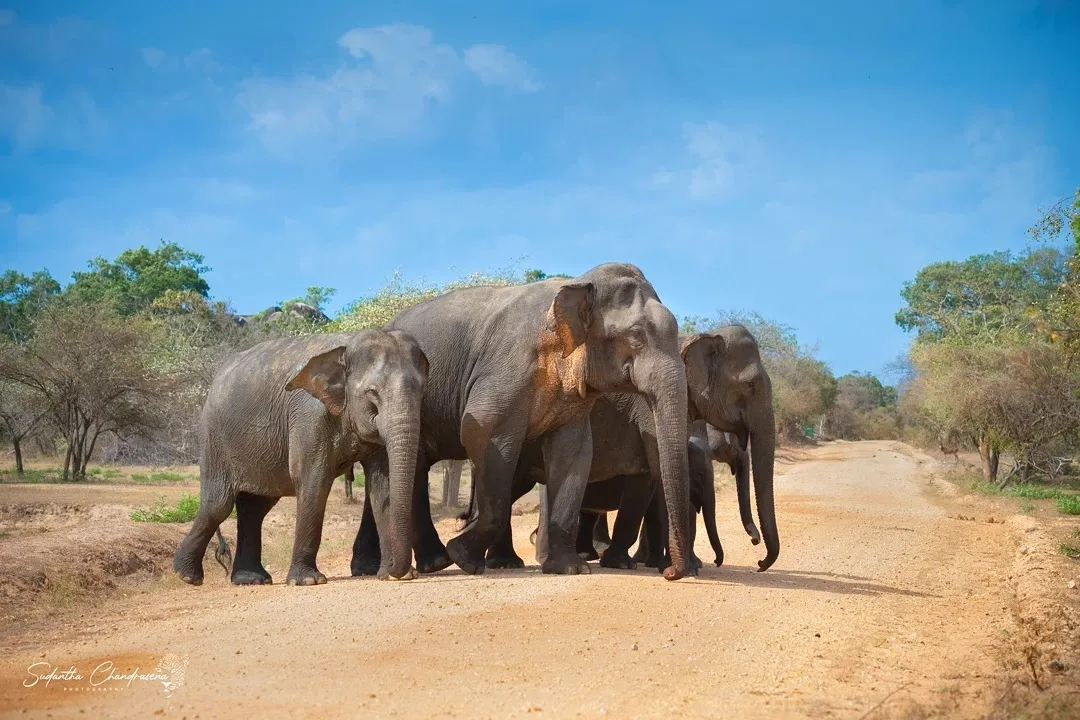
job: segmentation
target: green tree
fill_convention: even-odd
[[[30,338],[33,319],[49,300],[59,294],[61,290],[59,283],[45,270],[38,271],[29,276],[8,269],[0,277],[0,331],[14,343],[24,343]]]
[[[159,426],[161,406],[156,400],[165,389],[163,378],[154,373],[151,365],[154,349],[159,339],[144,317],[122,317],[108,299],[89,303],[59,300],[49,304],[36,316],[31,340],[0,363],[0,377],[21,385],[38,395],[47,407],[50,419],[67,443],[63,478],[85,479],[87,464],[102,433],[112,433],[122,437],[132,434],[146,434]]]
[[[209,286],[203,276],[209,270],[202,255],[185,250],[176,243],[162,243],[153,251],[143,246],[123,251],[113,262],[98,257],[89,262],[89,271],[72,273],[74,280],[64,291],[78,301],[84,303],[102,300],[110,302],[122,316],[131,316],[149,308],[153,301],[170,290],[195,293],[205,298],[209,293]]]
[[[1031,250],[1016,257],[1006,251],[972,256],[966,260],[934,263],[920,270],[913,281],[905,282],[901,295],[907,305],[896,313],[895,321],[904,330],[917,332],[917,342],[997,343],[1002,341],[1019,342],[1036,334],[1035,309],[1048,303],[1065,277],[1067,256],[1055,248],[1046,247]]]
[[[1075,194],[1060,201],[1042,215],[1041,219],[1028,231],[1035,240],[1054,240],[1068,230],[1072,252],[1066,264],[1065,276],[1052,297],[1041,307],[1038,315],[1039,325],[1045,336],[1062,347],[1069,358],[1074,359],[1080,356],[1080,187]]]

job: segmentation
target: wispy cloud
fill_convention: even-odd
[[[725,199],[732,195],[740,183],[761,159],[763,146],[760,131],[755,127],[734,127],[714,120],[701,123],[688,122],[683,124],[683,161],[677,169],[664,169],[655,172],[652,177],[653,184],[661,187],[666,186],[685,193],[696,201],[713,202]]]
[[[398,23],[375,27],[350,29],[337,42],[349,57],[333,72],[279,77],[250,77],[243,82],[236,101],[249,116],[249,128],[266,147],[287,155],[318,141],[337,149],[364,139],[373,140],[410,134],[420,127],[432,106],[449,102],[455,84],[465,72],[474,71],[485,84],[536,90],[525,65],[502,46],[473,46],[462,56],[449,44],[437,42],[431,30],[421,26]]]
[[[16,153],[26,152],[33,149],[38,145],[53,117],[53,111],[42,101],[42,89],[40,85],[15,86],[3,84],[0,88],[0,133],[9,138]]]
[[[514,54],[501,45],[491,44],[478,44],[467,49],[464,54],[464,62],[473,73],[486,85],[492,85],[525,92],[535,92],[541,88],[534,79],[532,70]]]
[[[154,70],[177,70],[181,68],[206,73],[212,73],[218,71],[220,67],[209,48],[200,48],[184,55],[171,54],[157,47],[145,47],[140,50],[145,65]]]

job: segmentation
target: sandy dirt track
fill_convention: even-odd
[[[259,588],[232,588],[219,566],[207,561],[205,585],[191,588],[170,577],[94,607],[75,606],[20,628],[8,627],[0,641],[0,715],[15,717],[164,717],[187,718],[293,717],[497,718],[516,717],[657,718],[860,717],[988,717],[1006,705],[1025,669],[1016,663],[1031,631],[1025,617],[1076,634],[1080,590],[1067,590],[1068,578],[1080,579],[1080,565],[1059,556],[1050,531],[1008,502],[960,495],[937,476],[941,464],[898,443],[834,443],[801,451],[777,467],[777,507],[782,546],[778,562],[766,573],[755,572],[764,548],[752,546],[742,531],[730,480],[719,490],[720,531],[727,555],[724,567],[713,567],[704,531],[699,527],[697,553],[708,563],[699,577],[666,583],[656,570],[610,571],[594,566],[589,576],[563,577],[540,575],[527,537],[538,517],[530,512],[513,517],[516,546],[530,567],[469,577],[454,568],[407,583],[348,578],[349,547],[361,506],[328,523],[319,563],[331,582],[312,588],[285,587],[285,551],[267,565],[277,584]],[[167,654],[187,655],[183,682],[169,698],[158,681],[108,682],[109,690],[87,690],[87,681],[60,681],[24,688],[32,662],[89,672],[106,660],[121,670],[149,671]],[[1064,697],[1080,683],[1071,648],[1060,643],[1039,649],[1037,672]],[[268,532],[288,538],[292,520],[284,499],[268,519]],[[1060,701],[1053,717],[1080,717]],[[438,525],[445,541],[455,532],[452,519]],[[1048,659],[1057,657],[1063,669],[1049,677]]]

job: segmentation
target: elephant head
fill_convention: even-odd
[[[363,443],[385,446],[390,472],[389,504],[392,521],[392,561],[386,564],[392,577],[401,578],[410,570],[412,521],[411,504],[419,443],[422,402],[428,379],[428,360],[414,338],[403,331],[362,331],[345,339],[343,344],[314,356],[287,383],[286,390],[302,389],[322,402],[331,414],[341,419],[345,432]]]
[[[773,481],[776,435],[771,381],[762,361],[756,340],[746,328],[740,325],[731,325],[710,333],[689,335],[682,342],[682,356],[685,363],[689,400],[689,412],[692,420],[703,420],[718,430],[733,433],[742,452],[749,447],[758,515],[766,548],[766,557],[759,561],[759,572],[768,569],[778,557],[779,541],[775,516]],[[749,497],[745,482],[739,482],[740,508],[745,503],[744,522],[749,516]],[[751,527],[746,530],[754,537]]]
[[[645,398],[655,418],[660,475],[669,513],[669,542],[672,565],[664,571],[667,579],[676,579],[687,573],[689,559],[687,374],[679,351],[677,318],[661,302],[655,290],[637,267],[627,264],[603,264],[560,286],[548,313],[547,330],[559,348],[558,381],[566,393],[576,392],[583,398],[592,393],[639,393]]]

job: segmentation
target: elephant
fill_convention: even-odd
[[[627,555],[629,547],[637,537],[637,528],[641,523],[641,507],[628,509],[626,498],[634,495],[647,504],[655,491],[656,484],[646,468],[644,472],[633,475],[619,475],[590,482],[583,497],[576,550],[584,560],[601,560],[601,566],[624,569],[634,569],[641,559]],[[689,498],[692,510],[690,532],[690,563],[693,571],[703,567],[693,548],[693,542],[696,532],[696,514],[701,511],[706,519],[706,530],[719,567],[722,563],[724,554],[715,525],[715,486],[713,470],[704,423],[699,421],[691,427],[688,445],[688,461],[690,476]],[[618,542],[614,540],[607,533],[606,512],[619,510],[616,520]],[[623,452],[624,457],[634,455],[625,451],[641,444],[641,435],[612,445]],[[594,438],[598,433],[596,423],[600,418],[594,409]],[[529,539],[535,546],[538,530],[533,530]],[[649,567],[664,567],[655,561]]]
[[[374,504],[387,553],[380,578],[413,579],[411,539],[411,503],[420,432],[420,413],[428,375],[428,360],[416,341],[403,331],[366,330],[354,333],[267,340],[226,360],[212,381],[200,417],[200,506],[192,527],[175,553],[173,567],[185,582],[199,586],[203,579],[202,556],[215,531],[222,545],[219,524],[237,507],[237,549],[230,576],[234,585],[267,585],[273,581],[261,561],[262,520],[282,496],[297,497],[295,538],[287,585],[317,585],[327,581],[316,565],[327,498],[335,478],[352,469],[354,463],[382,454],[388,471],[367,481],[366,502]]]
[[[599,398],[594,405],[589,418],[593,443],[590,471],[579,514],[578,539],[585,532],[591,532],[597,512],[619,509],[614,532],[615,540],[600,559],[603,567],[628,569],[636,566],[627,552],[636,538],[644,512],[659,482],[657,425],[648,402],[640,394],[618,393]],[[545,457],[536,443],[528,443],[522,451],[513,483],[512,501],[519,499],[536,484],[546,484]],[[506,525],[494,544],[487,550],[486,565],[490,568],[521,568],[525,563],[514,551],[511,527]],[[546,499],[542,493],[540,500],[540,523],[533,535],[537,561],[543,563],[547,550],[547,535],[545,531]],[[694,478],[695,446],[692,442],[687,444],[689,476]],[[687,514],[689,547],[692,553],[693,528]],[[580,540],[576,540],[574,549],[580,555]],[[688,491],[691,497],[694,491],[692,479]],[[708,455],[700,449],[697,454],[704,459]],[[470,517],[472,506],[461,518]],[[588,524],[588,530],[582,530],[581,522]],[[698,459],[698,467],[706,463]],[[583,560],[596,559],[586,555]]]
[[[767,550],[765,559],[759,562],[759,572],[768,569],[778,557],[779,545],[773,502],[773,475],[775,432],[771,382],[753,335],[742,325],[730,325],[710,333],[681,336],[681,358],[685,365],[689,396],[688,409],[690,424],[704,423],[697,440],[704,456],[735,452],[731,466],[736,477],[742,522],[754,545],[760,543],[760,534],[752,519],[749,496],[749,459],[753,459],[756,496]],[[664,505],[664,495],[650,490],[656,486],[654,464],[649,461],[653,423],[647,409],[635,404],[632,398],[617,401],[611,396],[606,404],[597,403],[593,412],[594,459],[590,482],[609,481],[619,475],[624,488],[613,533],[600,558],[603,567],[628,568],[645,559],[647,565],[664,569],[667,565],[666,549],[650,559],[640,548],[632,559],[626,554],[637,537],[644,515],[646,527],[657,529],[652,547],[663,548],[664,523],[671,515]],[[506,531],[489,553],[488,564],[495,567],[523,567],[523,563],[513,550],[512,537]],[[715,531],[714,494],[702,491],[703,512],[714,550],[721,544],[711,536]],[[541,477],[534,470],[522,472],[515,489],[515,498],[525,494]],[[706,474],[704,468],[697,474],[712,488],[711,462]],[[575,546],[591,558],[587,542],[581,540],[579,518],[579,539]],[[536,534],[538,561],[542,550],[542,532]],[[720,452],[731,444],[722,434],[729,432],[735,447]],[[534,463],[543,461],[534,454],[528,456]],[[717,559],[722,563],[722,552],[717,550]],[[690,522],[691,533],[697,523]]]
[[[749,480],[750,464],[748,451],[738,446],[737,439],[732,433],[722,432],[702,421],[696,421],[691,441],[698,440],[701,450],[691,456],[691,502],[695,512],[700,512],[716,556],[714,564],[721,567],[724,557],[717,534],[715,516],[715,488],[712,470],[712,461],[727,465],[735,478],[741,518],[753,545],[760,544],[760,534],[753,520],[749,497]],[[653,501],[645,515],[633,560],[648,567],[664,567],[668,561],[660,539],[660,527],[656,519],[661,513],[661,505]],[[579,551],[589,542],[599,545],[612,542],[606,537],[606,526],[598,520],[592,535],[586,538],[579,537]],[[705,454],[708,464],[708,473],[701,466],[700,456]]]
[[[428,391],[423,400],[423,430],[414,494],[414,545],[418,572],[437,572],[453,563],[470,575],[485,572],[487,550],[509,525],[513,482],[524,446],[543,457],[550,518],[544,518],[552,542],[540,568],[546,573],[577,574],[590,571],[575,549],[580,507],[594,452],[589,412],[600,397],[613,393],[640,394],[657,419],[657,463],[667,503],[672,564],[663,570],[665,579],[676,580],[687,574],[688,511],[687,482],[687,398],[685,366],[679,354],[677,320],[638,267],[624,263],[604,263],[572,279],[553,278],[520,285],[471,287],[455,290],[399,312],[386,326],[413,334],[431,362]],[[435,461],[470,459],[473,469],[472,493],[475,507],[462,532],[443,546],[431,520],[426,477]],[[380,544],[377,521],[366,505],[354,545],[352,573],[369,575],[379,566]],[[369,477],[381,469],[364,467]]]

